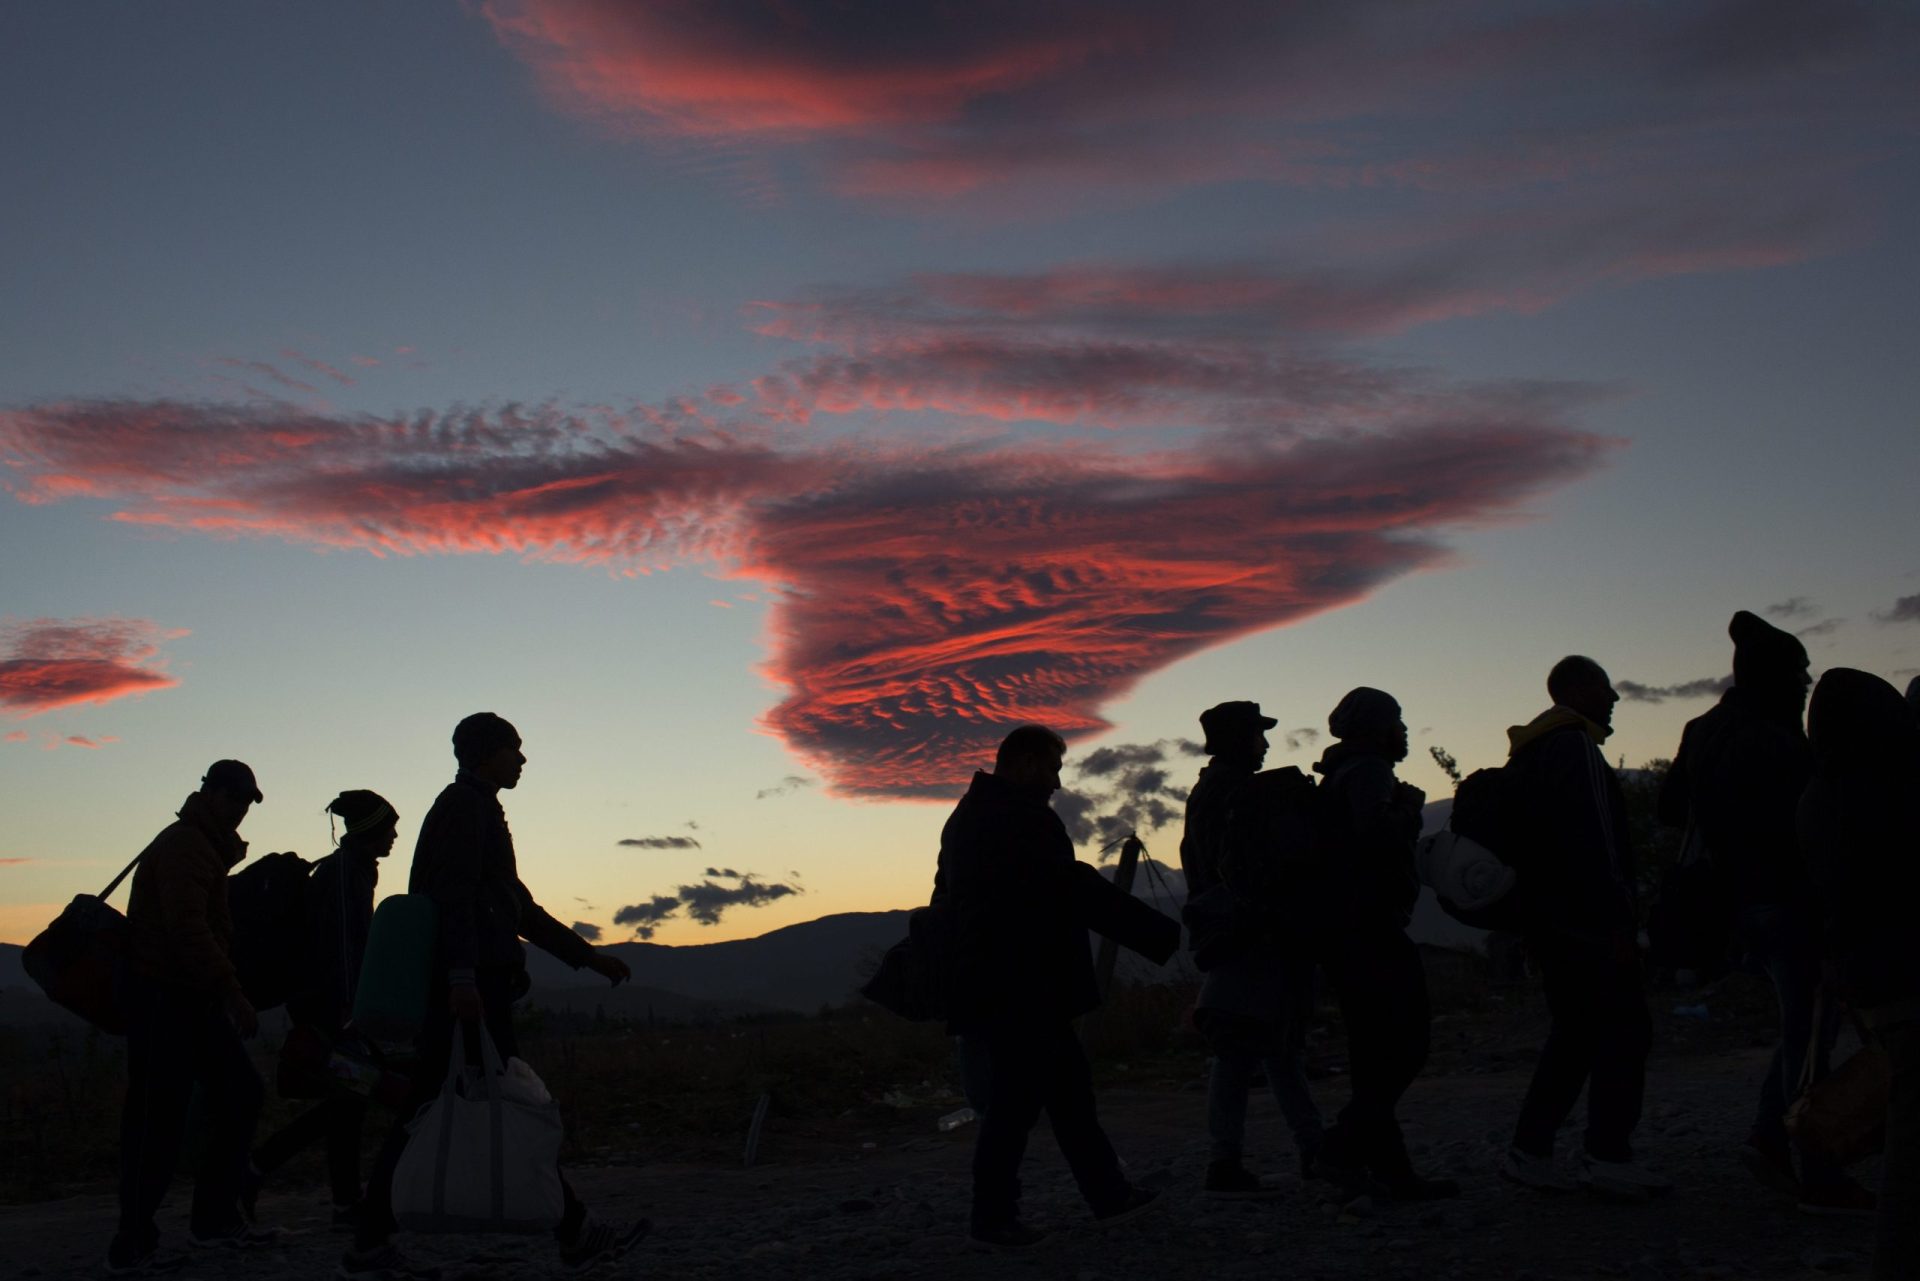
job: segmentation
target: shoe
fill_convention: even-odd
[[[1409,1175],[1385,1183],[1388,1199],[1401,1202],[1423,1202],[1453,1198],[1460,1194],[1459,1184],[1452,1179],[1423,1177],[1416,1175]]]
[[[1125,1200],[1119,1205],[1108,1211],[1095,1214],[1096,1222],[1102,1226],[1111,1226],[1140,1216],[1158,1203],[1159,1193],[1154,1189],[1134,1185],[1130,1187]]]
[[[997,1250],[1016,1251],[1032,1247],[1047,1237],[1047,1232],[1016,1219],[1002,1224],[974,1226],[969,1228],[969,1239],[977,1245]]]
[[[1600,1160],[1588,1154],[1583,1156],[1580,1180],[1593,1194],[1610,1199],[1639,1201],[1672,1192],[1673,1184],[1664,1177],[1647,1170],[1630,1160],[1617,1162]]]
[[[344,1251],[334,1274],[341,1281],[437,1281],[441,1274],[439,1268],[413,1262],[389,1242],[364,1250],[350,1248]]]
[[[622,1257],[650,1232],[651,1221],[642,1217],[626,1225],[588,1219],[571,1243],[561,1246],[562,1265],[570,1271],[579,1272]]]
[[[240,1219],[231,1228],[204,1234],[193,1230],[189,1235],[190,1242],[195,1248],[246,1250],[278,1245],[283,1231],[278,1227],[262,1227]]]
[[[1208,1199],[1231,1200],[1268,1200],[1282,1196],[1285,1189],[1269,1183],[1250,1172],[1236,1159],[1209,1163],[1204,1186],[1204,1194]]]
[[[1511,1182],[1539,1191],[1557,1194],[1575,1192],[1579,1185],[1558,1167],[1551,1156],[1534,1156],[1514,1147],[1510,1147],[1500,1168],[1501,1176]]]
[[[1826,1217],[1874,1217],[1879,1211],[1879,1197],[1852,1179],[1844,1176],[1834,1182],[1806,1185],[1802,1188],[1797,1207],[1802,1213]]]
[[[156,1244],[141,1250],[122,1248],[117,1239],[110,1244],[105,1263],[105,1272],[111,1276],[153,1276],[166,1275],[180,1270],[188,1261],[188,1255],[177,1251],[161,1251]]]
[[[1799,1198],[1801,1190],[1789,1147],[1785,1144],[1768,1142],[1756,1138],[1751,1139],[1738,1150],[1738,1158],[1745,1167],[1763,1186],[1787,1196]]]

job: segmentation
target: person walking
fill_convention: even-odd
[[[1023,1248],[1047,1235],[1021,1220],[1018,1170],[1032,1128],[1043,1109],[1080,1190],[1098,1221],[1116,1222],[1148,1207],[1157,1194],[1130,1184],[1097,1117],[1091,1072],[1071,1021],[1099,1004],[1071,838],[1048,802],[1059,784],[1065,742],[1043,726],[1016,727],[999,746],[993,771],[977,773],[943,827],[932,903],[950,915],[953,929],[951,1029],[977,1047],[985,1067],[987,1105],[976,1136],[972,1165],[971,1239],[990,1247]]]
[[[398,814],[385,798],[367,789],[340,792],[326,811],[345,824],[335,851],[315,864],[305,885],[307,925],[300,987],[286,1005],[299,1035],[319,1052],[338,1043],[347,1029],[370,928],[381,861],[389,855],[397,839]],[[361,1196],[360,1158],[366,1099],[334,1088],[309,1109],[256,1146],[251,1159],[245,1198],[248,1211],[266,1177],[313,1142],[324,1141],[335,1226],[352,1226]]]
[[[1828,1002],[1816,1043],[1813,1022],[1821,979],[1820,919],[1797,833],[1795,812],[1812,772],[1812,751],[1801,723],[1811,682],[1807,652],[1798,638],[1742,610],[1730,620],[1734,682],[1714,708],[1688,722],[1658,798],[1659,818],[1670,826],[1686,827],[1703,849],[1736,943],[1765,970],[1774,987],[1781,1018],[1781,1038],[1761,1087],[1755,1118],[1741,1158],[1760,1181],[1795,1198],[1803,1211],[1821,1215],[1874,1213],[1875,1198],[1843,1172],[1803,1154],[1797,1171],[1784,1120],[1810,1050],[1823,1066],[1841,1025],[1838,1003]]]
[[[257,1014],[243,993],[230,954],[232,927],[227,904],[227,874],[246,854],[237,830],[253,804],[264,800],[249,766],[236,760],[215,761],[179,809],[177,819],[157,835],[142,855],[130,891],[126,935],[129,974],[127,1084],[121,1129],[118,1226],[108,1245],[106,1267],[110,1275],[152,1275],[182,1267],[186,1256],[160,1250],[155,1215],[171,1182],[191,1102],[197,1086],[206,1130],[190,1213],[190,1240],[198,1247],[244,1248],[271,1243],[278,1233],[247,1224],[239,1200],[247,1153],[264,1090],[243,1043],[257,1032]]]
[[[1530,917],[1523,930],[1528,954],[1542,974],[1551,1025],[1519,1114],[1502,1173],[1507,1179],[1542,1192],[1562,1192],[1583,1185],[1601,1196],[1633,1201],[1672,1191],[1671,1182],[1636,1162],[1631,1140],[1641,1116],[1652,1031],[1638,952],[1634,868],[1625,803],[1618,778],[1599,748],[1612,733],[1612,711],[1619,698],[1603,668],[1591,658],[1575,655],[1556,662],[1546,682],[1553,705],[1526,725],[1509,728],[1510,753],[1501,788],[1514,810],[1519,870]],[[1588,1096],[1588,1120],[1577,1178],[1568,1178],[1554,1162],[1555,1135],[1585,1088]]]
[[[1812,878],[1827,903],[1826,952],[1836,961],[1840,991],[1887,1050],[1892,1071],[1875,1245],[1871,1268],[1872,1281],[1920,1281],[1920,946],[1911,923],[1920,897],[1920,727],[1890,682],[1847,667],[1825,671],[1813,692],[1808,721],[1815,762],[1813,775],[1799,805],[1798,828]]]
[[[1310,1177],[1324,1127],[1304,1074],[1304,1046],[1314,1004],[1314,961],[1301,942],[1282,938],[1275,923],[1236,955],[1209,966],[1196,1003],[1195,1023],[1212,1052],[1207,1105],[1210,1157],[1204,1187],[1206,1196],[1224,1199],[1261,1199],[1277,1196],[1282,1189],[1248,1171],[1243,1154],[1249,1087],[1256,1071],[1262,1071],[1293,1137],[1303,1177]],[[1210,757],[1188,795],[1180,854],[1189,902],[1222,884],[1229,843],[1243,832],[1263,832],[1273,826],[1257,814],[1244,813],[1273,791],[1254,786],[1268,749],[1266,734],[1278,721],[1263,714],[1257,702],[1235,701],[1217,705],[1200,714],[1205,751]],[[1257,901],[1260,889],[1272,878],[1249,872],[1260,884],[1231,886],[1249,909],[1265,913],[1274,906]],[[1263,848],[1244,851],[1249,860],[1277,860],[1281,851]]]
[[[1328,718],[1333,742],[1313,768],[1323,776],[1316,802],[1316,824],[1325,867],[1314,905],[1320,928],[1317,948],[1338,998],[1348,1037],[1350,1100],[1320,1144],[1315,1166],[1328,1177],[1356,1188],[1370,1187],[1398,1200],[1433,1200],[1458,1195],[1458,1184],[1449,1179],[1424,1177],[1414,1170],[1396,1114],[1399,1101],[1425,1064],[1429,1047],[1430,1011],[1423,964],[1406,930],[1419,889],[1412,855],[1422,824],[1423,792],[1396,778],[1394,767],[1408,755],[1408,734],[1397,699],[1378,689],[1360,686],[1343,697]]]
[[[513,841],[497,794],[516,787],[527,759],[517,730],[502,717],[482,711],[460,721],[452,736],[459,772],[434,802],[422,824],[411,870],[409,893],[426,895],[436,906],[439,921],[432,1000],[420,1038],[411,1098],[376,1159],[358,1218],[354,1243],[343,1255],[337,1274],[348,1281],[399,1281],[436,1275],[433,1269],[416,1266],[392,1244],[391,1179],[408,1137],[405,1121],[440,1092],[456,1033],[462,1037],[470,1061],[478,1061],[478,1030],[483,1024],[503,1060],[518,1054],[510,1007],[528,986],[522,937],[576,969],[587,967],[616,985],[630,977],[629,967],[614,954],[598,950],[542,909],[520,879]],[[580,1269],[620,1257],[645,1236],[651,1225],[644,1219],[625,1225],[593,1219],[563,1177],[564,1213],[555,1231],[563,1267]]]

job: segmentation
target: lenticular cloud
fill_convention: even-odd
[[[126,696],[174,686],[179,682],[159,667],[160,645],[188,633],[164,628],[148,620],[120,618],[39,619],[0,625],[0,708],[25,717],[81,703],[104,703]],[[73,736],[66,741],[78,746],[97,747],[100,743]]]

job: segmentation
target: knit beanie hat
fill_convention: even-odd
[[[1369,733],[1390,730],[1401,718],[1401,708],[1396,699],[1383,691],[1369,687],[1357,687],[1345,695],[1329,716],[1329,730],[1334,737],[1342,740]]]
[[[397,814],[389,802],[371,790],[356,789],[341,792],[326,808],[328,812],[344,821],[343,839],[376,830],[388,824],[397,824]]]
[[[1735,646],[1733,665],[1736,686],[1777,685],[1797,682],[1809,667],[1809,656],[1802,642],[1790,633],[1775,627],[1744,609],[1733,616],[1728,629]]]

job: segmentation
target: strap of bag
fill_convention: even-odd
[[[153,847],[159,841],[158,837],[131,860],[122,871],[111,880],[97,897],[104,902],[113,892],[135,869],[137,865]]]
[[[480,1024],[480,1046],[490,1118],[490,1172],[492,1218],[497,1224],[505,1220],[505,1162],[504,1109],[500,1093],[504,1080],[504,1066],[483,1019]]]
[[[1816,987],[1811,1022],[1811,1031],[1794,1097],[1798,1098],[1806,1095],[1814,1083],[1822,1042],[1822,1033],[1825,1022],[1828,997],[1825,985],[1821,984]]]

